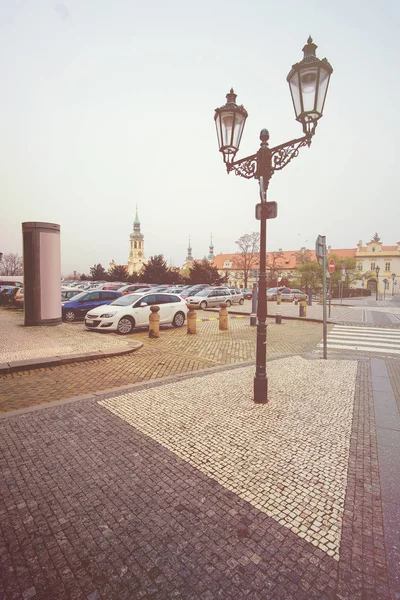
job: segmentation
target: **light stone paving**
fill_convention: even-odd
[[[19,360],[23,360],[76,353],[81,353],[126,348],[129,341],[112,334],[104,335],[86,331],[82,324],[73,325],[64,323],[57,326],[43,326],[23,327],[23,313],[0,309],[0,363]]]
[[[357,363],[352,361],[305,360],[299,356],[268,362],[269,400],[268,405],[255,405],[252,399],[254,367],[245,367],[140,390],[99,401],[101,405],[254,506],[334,558],[338,560],[346,484]]]

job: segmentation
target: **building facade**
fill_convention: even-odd
[[[144,237],[140,229],[140,222],[138,216],[138,209],[136,205],[136,212],[135,219],[133,225],[133,231],[130,235],[130,249],[127,268],[129,275],[140,272],[145,262],[144,243]]]
[[[358,278],[354,280],[350,287],[369,289],[373,295],[378,291],[380,297],[399,293],[400,271],[400,241],[394,246],[384,246],[376,233],[372,240],[364,245],[362,241],[358,243],[356,248],[341,248],[337,249],[329,248],[328,256],[335,255],[343,261],[343,268],[346,269],[346,259],[353,257],[356,261],[356,271]],[[259,265],[259,254],[249,255],[246,266],[247,270],[247,283],[244,278],[243,265],[243,259],[239,253],[232,254],[217,254],[211,263],[217,268],[220,275],[224,277],[228,285],[238,287],[251,287],[258,281]],[[297,251],[286,251],[266,252],[267,274],[274,277],[275,284],[290,285],[290,280],[294,275],[299,262],[316,261],[315,251],[303,248]],[[378,277],[375,267],[379,267]],[[303,254],[304,261],[301,260]]]

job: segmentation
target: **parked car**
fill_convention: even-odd
[[[125,295],[106,306],[100,306],[88,312],[85,318],[85,325],[87,329],[94,330],[100,330],[117,331],[118,333],[125,334],[131,333],[135,327],[146,326],[149,324],[150,307],[153,305],[159,305],[160,324],[171,324],[175,327],[179,327],[183,326],[188,311],[185,300],[178,295],[164,292],[160,293],[155,293],[151,291],[143,293],[134,293]]]
[[[293,289],[285,288],[280,291],[281,300],[284,301],[302,300],[306,300],[309,296],[304,292],[298,289]]]
[[[61,290],[61,301],[67,301],[72,298],[78,294],[82,293],[82,290],[75,287],[62,287]]]
[[[18,276],[13,276],[9,277],[5,276],[1,276],[3,277],[0,277],[0,287],[6,287],[4,286],[11,287],[23,287],[23,278]]]
[[[18,287],[14,297],[14,302],[15,306],[22,308],[24,304],[24,288]]]
[[[275,287],[267,289],[266,296],[267,294],[267,300],[276,300],[278,291],[281,292],[281,291],[286,288],[280,287]]]
[[[19,288],[20,287],[12,286],[3,286],[0,293],[0,305],[3,306],[13,306],[14,302],[15,296]]]
[[[83,318],[88,311],[100,306],[109,304],[113,301],[122,296],[122,293],[118,291],[111,291],[101,290],[99,291],[81,292],[68,301],[62,303],[62,319],[68,322],[72,322],[79,318]]]
[[[231,291],[232,299],[232,304],[238,304],[243,305],[244,301],[244,297],[242,292],[243,291],[237,288],[229,288],[230,293]]]
[[[119,288],[119,291],[124,295],[140,291],[146,291],[147,288],[148,290],[150,286],[147,284],[131,284]]]
[[[232,296],[228,288],[223,288],[216,287],[214,288],[206,288],[199,291],[196,295],[190,296],[186,300],[187,303],[195,308],[198,307],[202,309],[214,306],[218,306],[224,302],[229,307],[232,303]]]
[[[185,287],[181,293],[182,297],[185,298],[192,296],[196,294],[200,291],[207,288],[210,288],[211,286],[207,284],[196,284],[196,285]]]
[[[253,295],[253,291],[250,289],[246,288],[242,288],[241,291],[245,299],[249,299],[251,300]]]

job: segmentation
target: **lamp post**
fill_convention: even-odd
[[[310,36],[303,48],[304,58],[293,66],[287,77],[290,88],[296,119],[302,124],[304,136],[270,148],[268,130],[262,129],[260,135],[261,144],[259,150],[254,154],[238,160],[234,160],[239,147],[248,113],[244,107],[236,104],[236,95],[232,88],[226,96],[226,104],[216,109],[214,118],[216,126],[219,147],[228,173],[234,171],[236,175],[249,179],[257,179],[259,183],[261,203],[256,206],[256,216],[260,221],[260,264],[258,290],[257,321],[256,370],[254,380],[254,402],[265,404],[268,400],[268,381],[266,371],[266,324],[267,310],[266,287],[266,219],[277,217],[277,207],[275,202],[267,202],[267,191],[271,177],[275,172],[283,169],[291,160],[297,156],[301,147],[310,146],[318,122],[322,115],[330,78],[333,70],[326,58],[321,60],[316,57],[316,46]]]
[[[386,297],[386,289],[388,288],[389,280],[386,278],[383,279],[384,289],[384,301]]]
[[[396,275],[394,272],[391,274],[392,280],[392,296],[394,296],[394,284]]]
[[[378,301],[378,297],[379,281],[379,275],[380,267],[377,265],[375,269],[376,275],[376,301]]]

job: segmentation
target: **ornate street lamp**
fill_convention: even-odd
[[[287,77],[291,92],[296,118],[303,126],[304,136],[269,149],[269,132],[264,128],[260,134],[260,149],[255,154],[235,161],[235,157],[238,151],[248,113],[243,106],[236,104],[236,95],[232,88],[226,97],[226,104],[215,110],[214,118],[216,126],[219,147],[228,173],[234,171],[236,175],[249,179],[255,178],[259,180],[261,204],[256,206],[256,215],[260,222],[260,264],[258,290],[257,322],[256,372],[254,380],[254,402],[265,404],[268,400],[268,381],[266,371],[266,323],[267,311],[266,288],[266,220],[277,216],[276,202],[267,202],[267,191],[270,180],[275,171],[282,170],[291,160],[297,156],[301,147],[310,146],[318,122],[322,115],[330,78],[333,70],[327,59],[320,60],[315,56],[316,47],[310,36],[303,50],[304,56],[302,60],[294,65]]]
[[[391,274],[392,280],[392,296],[394,296],[394,286],[396,275],[394,272]]]
[[[377,265],[375,269],[376,275],[376,301],[378,300],[379,282],[379,275],[380,267]]]

